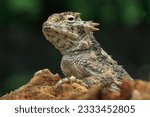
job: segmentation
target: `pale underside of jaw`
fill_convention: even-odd
[[[68,30],[64,28],[64,29],[56,27],[58,26],[49,25],[48,23],[44,23],[43,26],[43,32],[44,34],[48,34],[52,35],[49,33],[54,33],[54,32],[59,35],[63,35],[63,36],[74,40],[78,39],[78,35],[72,32],[71,32]]]

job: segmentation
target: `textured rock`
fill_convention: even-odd
[[[62,84],[62,86],[56,89],[55,88],[55,84],[61,79],[59,75],[57,74],[53,74],[47,69],[37,71],[31,80],[25,85],[1,97],[0,98],[2,100],[44,100],[42,99],[47,100],[68,99],[96,99],[94,100],[101,99],[146,99],[150,99],[150,82],[148,82],[140,80],[136,80],[132,82],[125,78],[124,77],[123,83],[119,86],[120,88],[120,92],[112,92],[106,89],[105,89],[98,87],[94,87],[89,89],[75,82],[66,83]]]

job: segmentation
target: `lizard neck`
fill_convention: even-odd
[[[76,52],[81,52],[87,50],[91,50],[93,48],[94,50],[95,44],[99,43],[95,40],[95,39],[92,32],[88,33],[89,34],[86,33],[80,36],[79,40],[74,42],[74,45],[69,48],[67,48],[62,51],[61,50],[61,54],[64,54],[62,55],[67,54],[68,54]]]

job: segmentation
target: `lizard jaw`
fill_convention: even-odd
[[[78,39],[78,35],[68,31],[69,30],[62,29],[64,30],[57,28],[59,27],[49,24],[51,23],[45,22],[43,24],[43,29],[42,30],[45,35],[51,35],[51,33],[55,32],[57,34],[63,35],[65,37],[69,38],[73,40],[77,40]]]
[[[74,44],[74,43],[78,42],[79,38],[78,35],[73,33],[66,30],[63,30],[63,31],[56,26],[54,25],[48,24],[50,23],[45,22],[44,24],[43,22],[43,30],[42,28],[43,33],[47,40],[51,43],[62,53],[67,49],[72,48],[72,47]]]

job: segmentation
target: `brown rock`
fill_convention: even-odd
[[[25,85],[1,97],[0,98],[2,100],[48,100],[67,99],[73,99],[88,100],[109,99],[113,100],[120,99],[150,99],[150,82],[146,81],[138,80],[136,80],[132,82],[125,78],[120,86],[120,92],[112,92],[106,89],[96,86],[90,89],[88,89],[85,87],[75,82],[67,83],[62,84],[61,87],[57,88],[56,90],[55,85],[61,78],[58,74],[53,74],[47,69],[37,71],[31,80]]]

